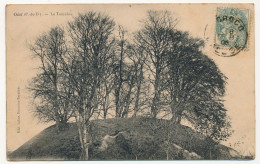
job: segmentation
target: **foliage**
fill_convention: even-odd
[[[195,129],[206,136],[213,145],[228,138],[232,133],[230,124],[223,101],[225,94],[227,77],[223,74],[213,60],[202,52],[204,41],[198,38],[191,37],[188,32],[183,32],[175,28],[178,22],[168,11],[148,11],[147,19],[143,21],[143,25],[141,29],[129,37],[125,28],[121,26],[117,29],[114,20],[107,15],[95,12],[89,12],[79,15],[69,22],[66,30],[58,26],[38,37],[31,47],[34,56],[40,60],[39,73],[33,78],[30,89],[33,94],[35,102],[35,112],[41,121],[67,122],[71,117],[75,117],[77,123],[81,149],[81,159],[89,159],[88,150],[92,135],[90,120],[95,118],[99,119],[111,117],[124,118],[149,114],[154,118],[170,116],[172,121],[167,127],[162,125],[163,134],[167,136],[161,136],[163,140],[167,140],[167,159],[169,154],[172,132],[172,127],[177,127],[183,119],[187,120]]]

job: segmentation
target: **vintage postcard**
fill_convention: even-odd
[[[255,29],[254,4],[108,4],[46,5],[6,5],[7,108],[7,161],[77,160],[253,160],[255,155]]]

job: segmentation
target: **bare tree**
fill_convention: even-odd
[[[127,54],[128,58],[132,63],[133,70],[133,74],[135,81],[135,91],[133,91],[134,96],[135,94],[134,106],[133,110],[134,112],[132,116],[132,117],[136,117],[138,112],[142,110],[140,109],[149,101],[145,98],[148,97],[145,95],[147,91],[144,75],[144,68],[146,57],[144,53],[143,55],[143,50],[141,49],[137,46],[134,46],[137,44],[129,44],[127,50]]]
[[[176,20],[172,20],[170,13],[167,11],[148,11],[148,16],[144,23],[144,27],[139,31],[137,33],[135,37],[137,41],[138,46],[143,49],[143,53],[149,57],[149,60],[146,60],[146,64],[153,77],[153,82],[154,93],[152,102],[151,107],[151,112],[153,117],[156,117],[159,111],[158,106],[160,102],[161,86],[161,74],[165,67],[165,58],[167,54],[171,41],[171,34],[172,30],[176,24]]]
[[[30,46],[33,56],[39,60],[41,64],[38,75],[34,77],[30,85],[29,90],[31,90],[37,103],[35,105],[35,114],[43,121],[55,121],[58,129],[59,131],[62,125],[68,121],[71,116],[72,116],[73,112],[70,108],[70,103],[67,101],[70,96],[70,90],[63,84],[64,78],[61,67],[60,59],[67,54],[67,50],[64,31],[60,26],[56,26],[47,33],[45,33],[36,39],[35,43]]]
[[[144,58],[139,54],[137,52],[134,48],[138,48],[130,43],[130,38],[126,39],[127,31],[121,26],[119,26],[119,32],[117,50],[115,63],[114,76],[114,81],[115,83],[114,88],[114,92],[116,111],[116,117],[126,118],[132,110],[131,108],[135,99],[135,106],[136,112],[138,107],[139,97],[141,90],[141,83],[143,79],[138,77],[143,76],[143,68]],[[138,96],[136,97],[136,92]],[[140,69],[140,65],[142,65],[141,67]],[[138,87],[137,85],[138,82]]]
[[[134,71],[135,67],[131,65],[127,65],[126,68],[125,75],[126,73],[126,81],[123,86],[121,92],[121,96],[122,112],[121,117],[123,118],[127,118],[130,110],[130,105],[133,101],[134,100],[133,93],[136,81],[135,73]]]
[[[124,63],[125,57],[125,52],[126,44],[125,36],[126,30],[121,26],[119,26],[119,34],[118,36],[119,38],[117,42],[117,54],[115,59],[114,76],[114,87],[115,85],[114,91],[115,103],[115,107],[116,117],[121,117],[122,115],[122,105],[120,102],[121,92],[124,80],[125,82],[126,80],[124,75],[124,71],[125,61]]]
[[[211,59],[202,53],[201,48],[205,45],[202,40],[190,37],[187,33],[176,30],[177,20],[173,20],[169,11],[148,11],[148,17],[143,23],[143,28],[136,33],[132,43],[126,37],[127,31],[120,25],[118,38],[114,36],[115,22],[108,16],[94,12],[80,14],[68,23],[68,38],[65,37],[65,31],[59,26],[53,28],[47,33],[40,36],[30,48],[36,58],[38,58],[41,64],[39,68],[40,72],[32,81],[30,88],[36,102],[35,114],[43,121],[55,121],[58,129],[72,117],[74,116],[76,120],[82,152],[81,160],[89,160],[88,148],[91,141],[91,119],[96,116],[106,119],[111,109],[115,112],[115,117],[127,118],[132,111],[135,118],[138,113],[142,113],[149,106],[150,112],[155,119],[160,111],[171,113],[171,123],[161,127],[165,133],[163,140],[165,140],[167,160],[169,156],[171,133],[168,128],[174,124],[180,124],[182,118],[186,119],[199,131],[204,134],[215,144],[231,135],[230,128],[222,98],[225,93],[226,78]]]
[[[73,85],[71,85],[74,89],[74,99],[76,118],[78,125],[79,135],[81,144],[82,152],[81,158],[85,160],[89,160],[88,149],[89,140],[88,137],[89,122],[94,113],[98,111],[98,106],[100,103],[100,98],[98,95],[98,89],[100,88],[104,74],[105,66],[114,50],[113,51],[114,40],[112,36],[115,24],[113,20],[108,16],[93,12],[89,12],[85,14],[81,14],[72,21],[68,23],[70,40],[72,44],[71,47],[72,50],[69,58],[63,61],[65,71],[69,75],[70,81]]]
[[[115,80],[114,75],[114,60],[115,54],[113,53],[109,54],[107,54],[106,59],[107,61],[105,62],[103,75],[101,78],[101,83],[100,87],[98,91],[98,95],[100,98],[100,112],[103,112],[102,118],[106,119],[109,114],[109,110],[111,110],[114,108],[113,99],[114,81]],[[100,117],[100,114],[99,115]]]

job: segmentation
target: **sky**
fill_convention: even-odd
[[[254,131],[255,127],[254,106],[254,28],[254,17],[252,6],[245,6],[233,4],[233,6],[220,4],[203,5],[197,4],[181,4],[167,5],[122,5],[118,6],[114,5],[60,5],[46,6],[36,5],[18,6],[12,5],[7,7],[6,19],[7,43],[7,150],[12,151],[16,149],[35,135],[50,125],[39,123],[37,119],[33,117],[33,113],[31,112],[30,95],[27,90],[29,80],[36,74],[37,62],[31,58],[31,53],[28,48],[28,44],[33,42],[35,38],[55,25],[62,25],[66,26],[67,22],[77,16],[79,12],[82,13],[90,11],[98,11],[109,15],[119,24],[125,27],[129,33],[136,31],[141,27],[140,20],[145,19],[147,10],[169,10],[174,18],[178,18],[179,22],[176,28],[183,31],[188,31],[194,37],[199,37],[206,40],[206,44],[203,52],[215,61],[219,68],[228,78],[227,92],[225,98],[225,105],[231,118],[234,133],[230,139],[224,143],[233,147],[243,153],[254,153]],[[215,37],[215,20],[217,7],[250,8],[249,40],[247,49],[232,57],[222,57],[215,54],[213,45]],[[68,16],[61,15],[57,15],[57,12],[62,13],[68,13]],[[20,118],[20,124],[18,124],[18,118]],[[17,134],[17,128],[21,131]],[[240,146],[237,142],[241,142]],[[20,14],[24,16],[17,16]]]

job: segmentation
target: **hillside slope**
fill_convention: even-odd
[[[211,159],[239,159],[238,155],[234,156],[237,152],[232,149],[222,145],[218,145],[210,150],[209,144],[205,139],[205,137],[194,131],[190,128],[182,125],[174,125],[170,126],[170,134],[163,127],[169,126],[169,121],[149,118],[130,118],[128,119],[117,119],[97,120],[91,122],[92,126],[91,127],[93,135],[89,136],[94,141],[90,145],[89,152],[90,160],[153,160],[176,160],[187,159],[183,154],[183,150],[187,152],[192,152],[202,158],[199,159],[209,159],[211,153]],[[79,160],[81,149],[78,137],[77,125],[74,123],[70,123],[64,131],[57,133],[54,125],[47,128],[27,142],[8,156],[8,160]],[[101,151],[99,148],[105,135],[112,135],[118,131],[124,131],[123,137],[117,137],[115,142],[111,142],[105,150]],[[181,152],[178,147],[182,149]]]

